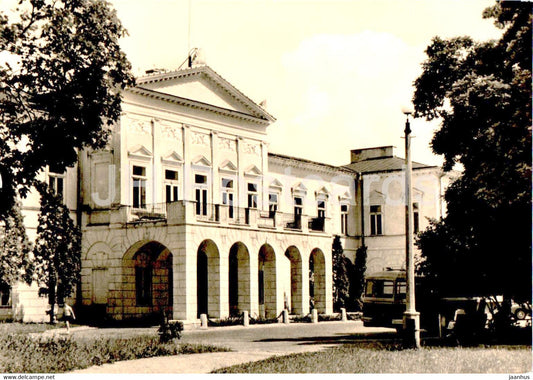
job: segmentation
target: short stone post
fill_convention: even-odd
[[[207,329],[208,327],[208,321],[207,314],[202,314],[200,315],[201,327],[203,329]]]
[[[339,309],[341,310],[341,320],[344,322],[348,321],[347,320],[347,316],[346,309],[344,308]]]
[[[284,309],[282,313],[283,323],[288,324],[289,322],[289,314],[287,309]]]
[[[243,323],[244,327],[248,327],[249,325],[249,312],[247,311],[243,311]]]
[[[317,309],[313,309],[312,312],[312,323],[318,323],[318,316]]]

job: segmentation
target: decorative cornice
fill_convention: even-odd
[[[283,166],[291,166],[297,168],[302,168],[308,170],[314,171],[319,173],[336,174],[341,174],[348,175],[357,179],[358,173],[348,169],[331,165],[308,160],[284,155],[272,153],[268,153],[268,157],[269,165],[271,164]]]

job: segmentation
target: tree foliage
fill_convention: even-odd
[[[352,281],[352,285],[350,290],[352,301],[358,310],[362,310],[362,298],[364,290],[365,282],[366,265],[367,259],[367,246],[362,246],[357,249],[355,259],[353,271]]]
[[[416,80],[414,101],[416,116],[429,119],[438,118],[443,122],[431,142],[434,153],[445,156],[445,171],[460,163],[463,169],[460,176],[448,189],[445,195],[448,211],[443,221],[434,221],[430,229],[421,234],[418,241],[424,261],[418,270],[435,281],[433,285],[445,292],[494,295],[499,294],[524,299],[531,299],[531,45],[531,5],[525,2],[503,1],[485,10],[483,17],[495,18],[497,26],[503,28],[503,35],[498,41],[476,42],[468,37],[445,39],[435,37],[426,51],[427,56],[421,76]]]
[[[64,298],[71,296],[80,277],[81,257],[81,231],[74,223],[70,217],[68,208],[63,204],[61,197],[51,192],[45,184],[38,184],[38,189],[41,195],[41,203],[36,241],[34,251],[36,277],[40,286],[48,290],[49,300],[50,305],[55,305],[57,301],[63,302]],[[51,322],[53,322],[53,313],[51,313]]]
[[[20,0],[17,9],[8,16],[0,12],[0,50],[9,55],[8,59],[0,64],[0,171],[2,182],[0,206],[13,204],[17,190],[23,197],[34,183],[36,173],[48,165],[62,169],[75,163],[77,159],[77,150],[86,146],[98,148],[106,145],[110,125],[120,118],[120,90],[133,83],[129,63],[119,46],[119,39],[126,33],[116,15],[105,0]]]
[[[341,241],[339,236],[335,236],[332,246],[332,251],[333,271],[332,275],[333,279],[333,305],[335,310],[340,310],[340,308],[346,307],[349,301],[349,297],[350,279],[349,275],[350,269],[347,262],[348,260],[345,256]]]
[[[15,203],[13,207],[8,212],[6,217],[0,225],[0,283],[9,286],[11,286],[23,280],[30,285],[32,275],[31,244],[28,239],[25,229],[19,203]]]

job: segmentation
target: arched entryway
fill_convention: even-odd
[[[202,314],[206,314],[211,317],[220,318],[220,259],[218,247],[212,240],[204,240],[199,246],[197,253],[197,318]]]
[[[309,285],[310,309],[315,308],[320,313],[326,313],[326,292],[325,275],[326,277],[325,268],[325,258],[323,253],[318,247],[312,250],[309,260]]]
[[[123,318],[137,318],[152,315],[157,319],[163,312],[168,316],[172,316],[173,294],[173,283],[172,254],[164,245],[156,241],[142,241],[133,245],[126,253],[123,258],[123,304],[130,307],[124,308]]]
[[[273,249],[269,244],[265,244],[259,249],[258,260],[258,285],[259,295],[258,299],[259,307],[259,316],[265,318],[273,318],[277,316],[277,300],[276,277],[276,257]]]
[[[302,260],[300,252],[297,247],[291,246],[286,250],[285,255],[290,261],[291,286],[290,303],[290,312],[293,314],[303,314],[303,303],[302,287],[303,281]]]
[[[251,307],[250,272],[250,261],[249,252],[246,246],[241,242],[237,242],[231,247],[229,257],[229,274],[228,278],[229,282],[229,308],[230,316],[235,316],[239,315],[244,311],[250,311]]]

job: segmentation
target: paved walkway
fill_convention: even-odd
[[[370,339],[391,338],[394,330],[382,328],[364,328],[361,321],[350,321],[346,322],[324,322],[317,324],[296,323],[287,325],[281,324],[264,325],[221,327],[204,330],[188,330],[184,331],[181,342],[188,343],[200,343],[217,345],[230,348],[233,352],[226,352],[195,354],[150,358],[118,362],[75,371],[73,373],[87,374],[89,373],[112,374],[171,373],[208,373],[216,369],[238,364],[265,359],[275,355],[286,355],[292,353],[317,351],[346,343]],[[116,336],[124,334],[137,334],[156,333],[157,328],[135,329],[78,329],[72,329],[71,335],[80,336]]]

